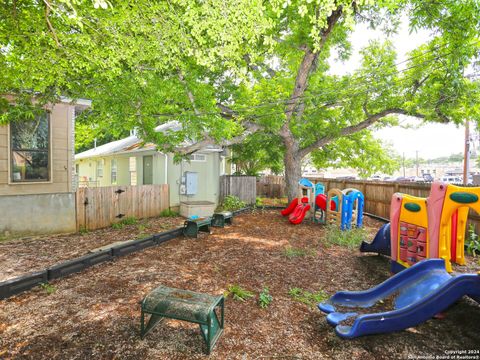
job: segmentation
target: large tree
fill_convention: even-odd
[[[336,156],[359,162],[365,161],[365,155],[355,151],[362,142],[367,143],[369,127],[395,124],[395,115],[415,116],[425,121],[461,122],[466,118],[479,120],[478,84],[463,76],[478,54],[480,8],[476,0],[457,1],[453,0],[431,1],[412,0],[356,1],[335,0],[205,1],[172,0],[153,4],[145,0],[131,2],[117,1],[105,10],[79,0],[57,2],[6,2],[0,10],[0,67],[0,91],[19,92],[28,88],[46,94],[83,94],[95,100],[92,112],[83,120],[84,128],[100,132],[113,129],[119,134],[135,126],[140,128],[145,139],[155,141],[160,149],[186,154],[213,143],[226,146],[266,138],[282,153],[289,198],[295,197],[303,159],[309,155],[321,162]],[[349,57],[351,52],[350,34],[360,21],[388,32],[395,31],[401,16],[407,16],[412,32],[420,28],[430,30],[431,36],[401,64],[397,64],[394,46],[388,42],[373,42],[362,51],[362,61],[357,71],[344,76],[334,76],[329,73],[329,60],[333,55],[340,61]],[[179,120],[184,127],[175,133],[155,133],[154,126],[170,120]],[[194,145],[184,146],[186,139],[193,140]]]

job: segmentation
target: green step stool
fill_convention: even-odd
[[[206,344],[207,354],[211,352],[224,329],[224,299],[223,295],[215,296],[190,291],[171,288],[164,286],[159,286],[148,294],[141,302],[141,338],[143,339],[149,331],[153,329],[162,319],[167,318],[181,320],[199,324],[201,334]],[[147,324],[145,324],[145,319],[146,315],[150,317]]]
[[[211,225],[215,227],[223,227],[228,224],[230,226],[233,222],[233,214],[232,212],[228,212],[224,211],[226,212],[217,213],[213,214],[212,222]]]
[[[205,218],[192,219],[185,221],[184,224],[183,233],[186,237],[190,237],[197,238],[199,232],[203,232],[210,233],[210,227],[212,222],[212,218],[210,217],[203,217]]]

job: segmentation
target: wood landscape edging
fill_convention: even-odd
[[[51,280],[59,279],[64,277],[84,270],[90,267],[104,262],[113,260],[114,258],[123,256],[151,247],[156,246],[183,235],[183,228],[179,227],[171,230],[149,236],[145,238],[127,241],[122,244],[113,246],[104,250],[89,254],[54,265],[44,270],[29,273],[1,282],[0,283],[0,300],[5,299],[31,289],[39,285],[46,283]],[[232,212],[234,216],[242,213],[251,209],[249,206]]]

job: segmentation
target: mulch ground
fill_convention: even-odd
[[[139,336],[140,310],[138,302],[150,291],[161,284],[168,286],[213,294],[222,294],[230,284],[236,284],[257,294],[256,298],[242,302],[226,298],[225,330],[210,358],[215,359],[402,359],[423,355],[443,355],[446,350],[478,349],[480,314],[480,306],[468,299],[463,299],[447,311],[444,320],[433,319],[415,328],[397,333],[369,336],[352,340],[343,340],[337,337],[318,309],[293,300],[288,293],[291,288],[300,288],[312,292],[322,290],[330,296],[340,290],[362,290],[373,286],[389,277],[389,263],[386,257],[361,254],[356,250],[326,245],[323,227],[315,224],[291,225],[275,211],[257,211],[234,218],[234,225],[222,229],[214,228],[212,235],[203,235],[197,239],[178,238],[156,247],[96,266],[78,274],[52,282],[50,289],[39,288],[0,302],[0,359],[205,359],[204,346],[197,325],[171,320],[161,324],[141,340]],[[264,310],[257,305],[258,294],[265,285],[269,287],[273,302]],[[286,246],[307,249],[306,256],[286,257],[284,251]],[[372,233],[382,224],[366,218],[366,225]],[[477,267],[470,258],[470,268]]]
[[[83,233],[40,236],[0,241],[0,282],[33,271],[42,270],[57,263],[84,255],[90,251],[109,244],[117,242],[131,240],[153,234],[163,232],[181,226],[185,219],[181,217],[162,217],[139,220],[136,224],[126,225],[120,229],[107,228]]]

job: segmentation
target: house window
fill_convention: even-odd
[[[97,161],[97,178],[99,178],[103,177],[103,166],[104,162],[103,159]]]
[[[205,162],[206,160],[206,155],[204,154],[193,154],[189,155],[189,161]]]
[[[111,162],[111,182],[113,185],[117,184],[117,161],[116,159],[112,159]]]
[[[50,122],[48,113],[37,116],[34,120],[28,121],[14,121],[10,123],[11,171],[11,182],[41,182],[50,180],[50,163],[49,159],[50,137]]]

